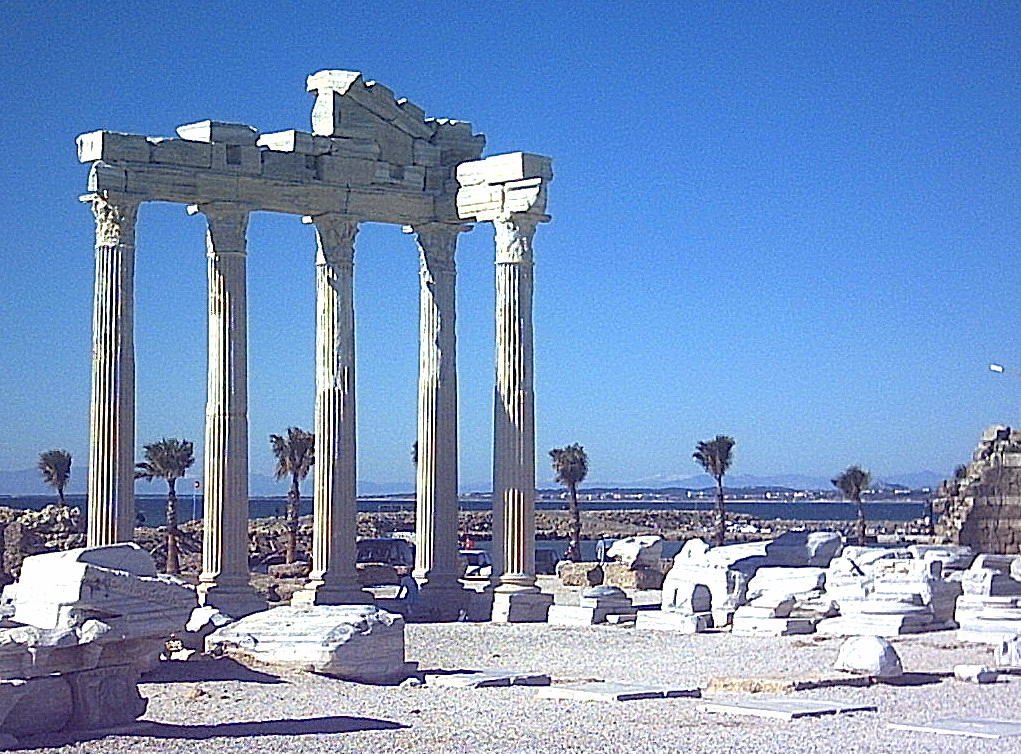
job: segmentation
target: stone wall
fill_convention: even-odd
[[[952,479],[943,483],[932,507],[937,518],[936,536],[945,542],[968,545],[978,552],[1012,554],[1021,553],[1021,431],[1013,431],[1008,427],[996,425],[987,429],[975,451],[971,462]]]

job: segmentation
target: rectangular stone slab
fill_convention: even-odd
[[[549,686],[551,682],[549,675],[509,670],[482,670],[457,673],[435,674],[426,673],[424,677],[427,686],[454,688],[474,688],[501,687],[515,685],[542,686]]]
[[[875,705],[847,703],[825,700],[814,700],[779,698],[761,698],[741,701],[708,703],[698,706],[701,711],[729,714],[747,715],[788,720],[832,714],[845,714],[855,712],[874,712],[878,710]]]
[[[689,697],[699,698],[702,692],[697,688],[649,686],[601,681],[591,681],[553,686],[540,690],[537,695],[540,698],[577,700],[578,701],[632,701],[636,700]]]
[[[915,723],[887,724],[892,729],[919,732],[925,732],[943,735],[956,735],[992,739],[1015,736],[1021,736],[1021,720],[1006,721],[1002,720],[967,718],[945,718],[923,723]]]

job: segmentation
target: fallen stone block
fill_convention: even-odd
[[[858,636],[847,639],[841,646],[834,667],[838,670],[878,678],[895,678],[903,675],[903,667],[899,656],[891,644],[884,638],[877,636]]]
[[[779,618],[748,616],[741,613],[747,608],[738,608],[732,622],[732,633],[736,636],[783,636],[811,634],[815,632],[815,620],[806,618]]]
[[[564,586],[593,586],[603,583],[604,577],[604,572],[600,564],[593,562],[580,562],[560,561],[556,567],[556,575]]]
[[[380,610],[373,606],[322,606],[303,607],[282,606],[251,615],[219,629],[206,638],[206,654],[226,655],[243,662],[248,661],[306,670],[348,680],[375,683],[397,682],[408,676],[411,669],[405,661],[404,622],[402,616]]]
[[[954,666],[954,677],[961,681],[978,684],[987,684],[996,682],[998,675],[996,671],[988,666],[962,664]]]
[[[995,663],[998,668],[1021,668],[1021,634],[1017,634],[1009,638],[1003,640],[995,647]]]
[[[713,616],[709,613],[685,614],[666,610],[656,611],[643,610],[637,613],[635,628],[659,630],[688,634],[701,633],[709,630],[714,625]]]
[[[888,727],[895,730],[930,733],[942,735],[955,735],[991,739],[997,739],[1006,737],[1021,736],[1021,720],[1004,720],[973,718],[943,718],[924,723],[889,723]]]
[[[664,578],[663,572],[657,568],[638,567],[630,568],[621,563],[610,563],[603,564],[603,583],[608,586],[616,587],[622,589],[629,589],[646,590],[659,589],[663,586]]]
[[[516,685],[527,686],[549,686],[551,682],[550,676],[546,674],[524,672],[508,670],[480,670],[451,673],[425,673],[424,678],[427,686],[450,688],[474,688],[503,687]]]
[[[698,705],[701,711],[718,713],[744,715],[791,720],[806,717],[811,717],[859,712],[876,712],[876,705],[848,703],[834,701],[780,698],[764,698],[751,700],[728,702],[715,702]]]
[[[662,555],[663,542],[661,537],[654,535],[629,536],[615,541],[606,553],[609,558],[614,559],[629,569],[634,569],[639,567],[650,568],[657,568]]]

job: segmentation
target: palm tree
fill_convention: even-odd
[[[842,493],[845,498],[855,503],[857,507],[857,537],[859,545],[865,545],[866,525],[865,516],[861,498],[862,492],[869,487],[871,480],[870,473],[857,465],[852,465],[831,480],[833,485]]]
[[[59,507],[66,507],[64,495],[64,490],[70,477],[72,460],[71,454],[65,450],[53,449],[40,453],[38,467],[42,473],[44,483],[54,488],[57,492]]]
[[[570,498],[569,508],[571,519],[571,529],[570,542],[564,559],[577,562],[581,559],[581,550],[580,546],[581,530],[580,514],[577,497],[577,486],[585,479],[588,469],[588,458],[582,446],[578,444],[573,444],[561,449],[556,448],[549,451],[553,468],[556,472],[556,481],[566,486],[569,492]]]
[[[732,464],[732,451],[735,441],[732,437],[724,435],[717,435],[713,440],[697,442],[693,459],[699,463],[705,471],[715,479],[717,485],[715,542],[716,546],[722,546],[725,540],[726,528],[726,522],[723,479]]]
[[[176,491],[176,481],[184,476],[194,462],[194,448],[192,442],[175,438],[162,438],[160,441],[145,445],[145,460],[136,463],[135,478],[150,481],[158,477],[167,481],[168,489],[166,512],[167,546],[166,573],[177,574],[179,570],[178,537],[178,507]]]
[[[300,481],[306,478],[314,461],[314,435],[297,427],[288,427],[286,438],[271,433],[270,438],[273,453],[277,461],[275,476],[277,480],[291,476],[291,485],[288,495],[288,532],[286,550],[286,563],[295,563],[297,547],[297,535],[300,511]]]

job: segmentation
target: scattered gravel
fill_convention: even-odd
[[[602,752],[860,752],[1021,752],[1021,738],[994,741],[891,731],[886,723],[966,716],[1021,720],[1021,676],[1001,676],[999,683],[981,686],[954,680],[953,665],[992,663],[990,648],[957,642],[952,631],[893,640],[908,676],[898,685],[880,684],[863,688],[839,687],[800,692],[795,696],[877,704],[879,712],[799,720],[790,722],[698,712],[699,700],[679,699],[610,703],[540,700],[529,687],[477,689],[360,685],[307,674],[248,669],[227,660],[167,664],[145,678],[140,691],[149,698],[148,712],[138,726],[86,740],[42,736],[22,743],[40,750],[97,754],[191,752],[301,754],[308,752],[527,752],[531,753]],[[454,623],[407,626],[407,656],[424,670],[501,668],[550,673],[555,683],[593,679],[655,684],[705,685],[714,676],[763,676],[796,678],[830,670],[842,640],[824,637],[748,638],[721,633],[679,635],[611,626],[575,627]],[[723,694],[717,698],[747,698],[748,694]]]

